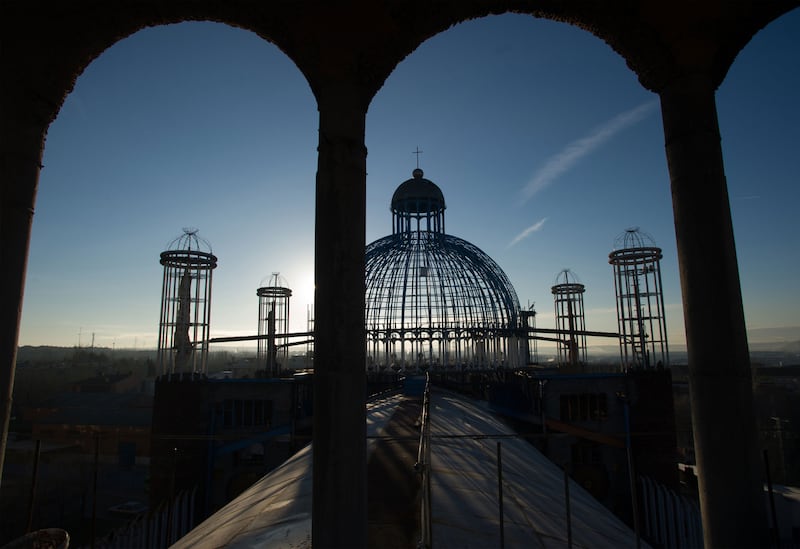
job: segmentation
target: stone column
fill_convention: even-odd
[[[366,380],[365,373],[366,346],[364,311],[365,288],[366,162],[365,131],[366,105],[362,105],[355,85],[337,84],[318,94],[320,119],[317,180],[316,185],[314,413],[313,420],[313,544],[315,548],[358,548],[367,546],[366,487],[366,430],[365,407]]]
[[[34,118],[35,111],[31,106],[21,104],[4,93],[3,103],[0,107],[1,118],[0,129],[0,247],[0,331],[0,408],[2,412],[0,438],[0,483],[2,483],[3,469],[11,411],[18,338],[23,299],[25,277],[34,207],[43,150],[43,138],[46,126],[31,120],[23,119],[24,115]]]
[[[750,363],[733,231],[722,156],[715,101],[715,87],[705,74],[678,79],[660,92],[667,158],[670,176],[688,352],[690,393],[696,457],[698,466],[700,500],[706,547],[761,547],[768,541],[762,479],[763,468],[758,450]]]

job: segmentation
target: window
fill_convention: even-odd
[[[607,405],[607,397],[606,393],[581,393],[579,394],[562,394],[560,397],[560,419],[566,421],[572,421],[605,420],[608,414]]]
[[[272,409],[272,400],[254,399],[247,400],[235,399],[226,399],[222,404],[223,428],[246,427],[269,427],[271,423]]]

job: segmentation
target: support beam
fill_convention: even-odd
[[[721,149],[713,85],[709,76],[695,75],[678,79],[660,93],[667,157],[670,174],[689,363],[689,380],[695,447],[699,476],[700,500],[706,547],[762,547],[768,538],[760,459],[758,450],[750,363],[733,231]]]
[[[34,207],[43,150],[43,139],[45,128],[34,122],[35,118],[31,109],[26,111],[24,106],[4,97],[0,119],[3,120],[0,137],[0,231],[0,333],[0,426],[0,483],[2,485],[3,470],[11,413],[18,339],[23,301],[25,277]],[[30,117],[31,122],[18,114],[23,112]]]
[[[365,128],[366,106],[360,104],[355,86],[338,83],[319,95],[320,125],[316,190],[315,265],[315,328],[313,446],[313,506],[312,535],[314,548],[361,548],[367,546],[366,427],[365,402],[366,383],[365,370],[366,350],[364,308],[365,291],[366,165]]]

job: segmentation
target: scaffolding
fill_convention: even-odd
[[[585,292],[585,287],[570,270],[564,269],[556,276],[556,284],[551,289],[554,299],[556,328],[560,335],[557,342],[557,349],[559,366],[574,366],[585,365],[587,361],[587,347],[585,331],[585,320],[583,296]]]
[[[424,177],[421,169],[416,168],[411,179],[401,184],[394,193],[391,204],[393,233],[368,245],[366,251],[366,295],[367,369],[372,370],[422,370],[442,368],[487,368],[524,366],[529,356],[527,334],[520,321],[520,308],[516,292],[502,269],[487,255],[473,244],[444,232],[444,197],[438,186]]]
[[[314,309],[313,305],[307,305],[307,310],[306,329],[308,334],[312,334],[313,335],[306,340],[306,350],[304,366],[307,370],[313,368],[314,348]]]
[[[257,289],[258,303],[258,331],[257,360],[260,368],[264,367],[267,377],[279,377],[282,367],[287,367],[288,349],[286,334],[289,334],[289,304],[292,291],[288,286],[285,280],[276,272],[271,275],[267,285],[262,285]]]
[[[624,370],[632,368],[660,368],[669,366],[669,357],[660,265],[662,250],[656,246],[653,238],[636,228],[626,230],[616,239],[614,249],[609,255],[609,262],[613,267],[619,332],[621,365]]]
[[[528,308],[520,308],[520,322],[524,332],[526,341],[523,349],[526,357],[525,365],[535,365],[539,363],[538,354],[538,343],[539,339],[534,335],[536,331],[536,317],[537,313],[535,309],[535,304],[529,303]]]
[[[211,307],[212,272],[217,267],[217,257],[212,254],[209,243],[197,235],[197,229],[183,228],[183,234],[168,244],[168,249],[160,254],[160,262],[163,267],[162,293],[157,355],[160,374],[185,373],[206,373],[209,343]]]

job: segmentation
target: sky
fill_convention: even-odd
[[[156,347],[162,272],[158,257],[185,228],[196,228],[220,260],[213,274],[211,337],[257,333],[257,290],[277,271],[292,290],[290,329],[303,332],[313,297],[314,199],[318,118],[315,99],[301,73],[279,49],[250,32],[215,23],[189,22],[145,29],[113,45],[86,68],[48,130],[33,228],[19,345],[88,346],[143,349]],[[555,327],[552,288],[560,271],[568,268],[583,285],[587,330],[616,331],[613,279],[608,256],[621,232],[638,226],[664,251],[661,263],[669,342],[676,349],[685,342],[671,201],[658,96],[644,89],[619,55],[597,37],[566,24],[508,14],[467,22],[429,39],[398,65],[371,103],[367,117],[367,243],[391,233],[390,197],[398,185],[410,177],[417,162],[446,198],[446,232],[472,242],[492,257],[509,276],[523,307],[535,306],[538,327]],[[800,341],[800,231],[797,220],[800,201],[800,10],[794,10],[760,32],[738,56],[716,96],[748,332],[751,342]]]

